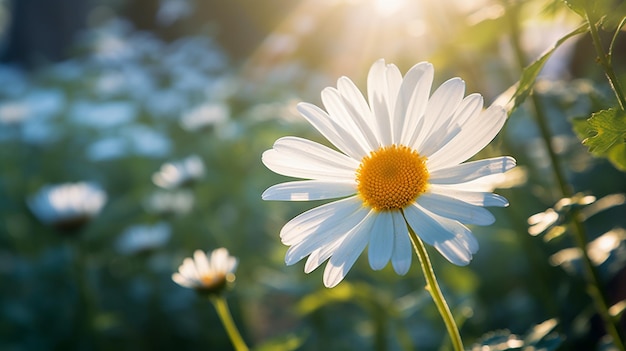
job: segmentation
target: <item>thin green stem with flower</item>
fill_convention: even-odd
[[[572,207],[573,237],[582,255],[584,273],[587,283],[587,289],[596,306],[596,309],[602,318],[607,331],[611,336],[616,347],[620,350],[625,351],[625,344],[615,321],[609,313],[609,303],[602,285],[600,277],[587,252],[587,234],[578,208]],[[559,158],[552,144],[551,132],[548,123],[548,119],[544,111],[541,101],[537,95],[532,94],[531,98],[534,115],[551,162],[552,169],[562,197],[568,198],[573,196],[573,192],[567,181]],[[512,11],[511,29],[512,43],[519,66],[523,69],[526,64],[520,38],[518,11],[514,7]],[[625,102],[618,85],[611,82],[619,102],[623,109]],[[592,33],[592,37],[596,36],[599,42],[596,29],[593,24],[589,22]],[[604,68],[610,67],[606,57],[602,54],[601,60],[605,62]],[[594,39],[594,46],[597,40]],[[611,68],[612,75],[615,76]]]
[[[219,317],[236,351],[248,351],[249,349],[242,337],[233,319],[227,303],[223,296],[219,295],[210,299],[214,305],[217,311]]]
[[[442,293],[433,270],[430,260],[425,247],[423,243],[408,223],[407,224],[410,238],[420,262],[427,283],[426,288],[430,293],[443,320],[453,345],[455,351],[460,351],[464,350],[462,340],[458,328],[446,301]]]

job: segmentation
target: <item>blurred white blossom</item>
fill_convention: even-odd
[[[228,250],[224,248],[219,248],[207,254],[201,250],[195,250],[193,258],[185,258],[177,273],[172,274],[172,280],[181,286],[194,289],[200,293],[207,294],[217,294],[224,290],[228,283],[235,280],[234,272],[237,266],[238,262],[237,258],[229,255]]]
[[[200,157],[196,155],[192,155],[182,160],[168,163],[162,165],[159,171],[152,175],[152,179],[155,185],[167,189],[175,188],[193,183],[205,176],[205,167],[204,163]]]
[[[88,222],[94,217],[99,214],[106,202],[107,196],[105,192],[98,186],[92,183],[84,182],[66,183],[56,185],[45,186],[34,195],[27,200],[27,204],[35,216],[42,222],[60,229],[67,230],[78,229]]]
[[[225,122],[229,119],[230,114],[230,110],[229,106],[223,103],[205,103],[188,110],[181,118],[180,123],[183,129],[190,131],[195,131],[210,126]]]

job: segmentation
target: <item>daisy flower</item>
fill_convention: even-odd
[[[478,248],[478,243],[466,225],[491,225],[495,219],[485,206],[505,207],[509,203],[504,197],[484,190],[483,177],[506,172],[515,166],[515,159],[506,156],[465,162],[486,146],[502,128],[506,119],[505,109],[495,105],[483,110],[483,97],[477,93],[465,96],[465,82],[458,78],[451,78],[430,94],[434,73],[433,66],[427,62],[416,63],[403,78],[397,66],[378,60],[370,69],[367,80],[367,100],[349,78],[340,77],[336,86],[324,89],[321,95],[326,111],[310,103],[299,103],[297,108],[301,115],[340,151],[309,140],[291,136],[278,139],[270,150],[263,152],[262,161],[270,170],[285,176],[307,179],[278,184],[270,187],[261,196],[265,200],[304,201],[327,199],[339,199],[300,214],[287,223],[280,232],[281,241],[289,247],[285,260],[287,265],[292,265],[306,257],[305,272],[309,273],[328,260],[323,277],[325,286],[334,287],[342,280],[367,246],[370,267],[379,271],[390,261],[395,271],[402,276],[408,271],[412,258],[409,226],[424,242],[435,247],[447,260],[457,265],[467,265]]]
[[[177,273],[172,274],[172,280],[181,286],[193,289],[202,294],[217,295],[225,289],[228,283],[233,282],[235,278],[234,272],[237,266],[238,262],[237,258],[230,256],[227,249],[223,248],[219,248],[207,254],[201,250],[195,250],[193,258],[185,258]]]
[[[193,184],[204,177],[205,173],[205,167],[204,163],[200,157],[195,154],[184,159],[177,161],[163,164],[158,172],[154,173],[152,177],[153,184],[165,189],[171,189]]]
[[[45,224],[50,225],[61,230],[71,231],[80,229],[94,217],[98,215],[105,204],[107,199],[106,193],[98,186],[92,183],[86,182],[79,182],[75,183],[67,183],[45,186],[27,200],[27,204],[33,213],[39,220]]]

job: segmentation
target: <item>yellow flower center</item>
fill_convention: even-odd
[[[380,148],[362,159],[359,167],[356,172],[357,192],[366,205],[378,211],[396,210],[404,208],[413,202],[418,196],[426,191],[429,174],[425,164],[426,158],[411,148],[401,145],[393,145]]]
[[[212,287],[212,286],[221,284],[224,279],[225,281],[225,275],[222,273],[216,273],[214,274],[206,274],[202,275],[199,277],[200,281],[204,287]]]

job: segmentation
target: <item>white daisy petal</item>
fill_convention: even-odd
[[[412,145],[418,134],[421,129],[420,126],[424,121],[423,114],[426,109],[433,79],[434,79],[434,68],[429,62],[421,62],[412,67],[405,76],[399,91],[398,98],[394,112],[394,143],[398,143],[404,145]]]
[[[408,224],[419,237],[425,242],[430,245],[434,245],[437,241],[443,241],[453,239],[454,235],[447,230],[437,221],[433,217],[429,215],[427,211],[416,203],[410,206],[409,206],[404,209],[405,218]]]
[[[347,236],[343,236],[338,238],[334,241],[313,251],[306,260],[304,272],[308,274],[314,270],[331,257]]]
[[[444,218],[431,213],[430,215],[438,221],[448,231],[454,234],[454,238],[443,241],[435,245],[439,252],[451,262],[457,265],[465,265],[469,263],[472,257],[472,254],[476,253],[479,247],[478,243],[470,230],[465,226],[457,221]]]
[[[348,233],[364,219],[368,212],[362,209],[342,218],[337,218],[337,220],[329,219],[317,228],[313,229],[309,234],[301,236],[301,241],[289,248],[285,256],[285,262],[288,266],[294,264],[313,252],[316,248],[325,246],[339,239],[348,235]]]
[[[493,105],[474,118],[468,119],[461,127],[461,131],[445,145],[429,156],[429,169],[435,170],[449,166],[458,164],[465,161],[476,154],[492,141],[503,126],[506,120],[506,111],[500,106]]]
[[[412,260],[412,245],[410,241],[405,221],[400,212],[395,211],[390,213],[392,214],[394,239],[394,244],[392,256],[392,265],[396,273],[400,275],[405,275],[409,270]]]
[[[358,161],[334,150],[324,145],[305,139],[291,136],[279,138],[273,145],[273,149],[281,153],[292,156],[307,157],[306,162],[328,164],[349,171],[353,171],[358,167],[359,163]]]
[[[179,273],[174,273],[172,276],[172,280],[178,284],[184,287],[191,288],[195,287],[194,286],[191,282]]]
[[[391,258],[394,246],[393,219],[392,212],[385,211],[376,214],[373,223],[372,228],[369,234],[369,240],[368,253],[369,263],[372,269],[377,270],[383,269],[387,264]]]
[[[360,90],[359,90],[349,78],[345,77],[338,78],[337,88],[342,98],[347,111],[351,115],[354,122],[358,127],[372,149],[378,148],[378,138],[374,130],[374,118],[368,104]]]
[[[363,220],[348,233],[342,243],[332,255],[327,263],[324,272],[323,279],[325,287],[332,288],[341,282],[358,258],[367,245],[369,237],[369,233],[373,224],[373,212],[370,212]]]
[[[487,209],[458,200],[453,198],[438,194],[432,193],[424,193],[416,200],[419,205],[440,216],[458,221],[464,223],[478,225],[489,225],[495,223],[495,217]]]
[[[228,272],[228,267],[230,263],[229,257],[228,250],[224,248],[219,248],[212,251],[209,259],[210,265],[210,269],[213,271]]]
[[[281,241],[286,245],[293,245],[298,243],[311,234],[327,227],[333,227],[338,225],[344,219],[362,208],[362,202],[357,196],[331,202],[309,210],[297,216],[284,225],[280,232]]]
[[[469,230],[463,230],[464,226],[457,222],[447,219],[441,217],[428,211],[416,204],[405,209],[406,218],[409,223],[418,236],[425,242],[435,247],[447,260],[456,265],[467,265],[471,259],[473,253],[477,247],[476,241]]]
[[[441,85],[433,94],[430,98],[424,114],[424,124],[421,132],[414,142],[411,146],[421,153],[428,141],[442,139],[442,135],[446,134],[447,129],[440,127],[449,121],[457,107],[461,102],[465,88],[465,82],[459,78],[452,78]]]
[[[279,174],[292,177],[335,181],[339,180],[350,181],[354,181],[354,171],[358,165],[356,161],[329,148],[317,143],[303,139],[292,137],[287,137],[279,139],[274,145],[274,148],[264,152],[262,156],[262,162],[270,169]]]
[[[389,124],[391,136],[390,143],[393,143],[393,125],[397,123],[395,120],[395,107],[397,103],[399,91],[403,81],[402,75],[400,71],[396,66],[392,64],[388,64],[386,67],[386,71],[387,89],[388,93],[387,98],[387,108],[389,112],[389,118],[390,116]]]
[[[429,182],[433,184],[452,184],[468,182],[479,178],[493,174],[503,173],[515,167],[516,163],[514,158],[507,156],[499,157],[469,162],[446,168],[433,171],[430,174]]]
[[[196,250],[193,255],[197,272],[200,278],[201,277],[207,275],[210,273],[210,268],[209,261],[207,257],[205,252],[201,250]]]
[[[392,143],[390,118],[389,101],[389,96],[390,90],[388,86],[387,71],[387,66],[382,58],[374,63],[370,69],[367,79],[367,87],[369,104],[373,113],[378,133],[379,141],[381,145],[389,145]]]
[[[431,133],[431,135],[423,145],[420,151],[421,155],[428,157],[455,138],[462,131],[462,126],[468,119],[477,117],[481,113],[483,102],[482,96],[478,94],[471,94],[461,101],[453,116],[446,121],[441,122],[440,125],[435,126],[434,129],[438,131],[437,133]]]
[[[474,93],[464,98],[458,106],[454,115],[450,121],[451,124],[463,125],[470,119],[476,118],[482,111],[484,101],[482,96],[480,94]]]
[[[322,90],[322,101],[330,116],[338,122],[346,130],[358,140],[364,149],[373,150],[378,148],[378,144],[377,139],[372,130],[368,127],[367,122],[359,113],[355,107],[351,104],[349,100],[345,99],[337,89],[329,87]]]
[[[356,190],[356,185],[352,182],[343,182],[315,180],[307,180],[303,181],[298,181],[282,183],[272,186],[263,192],[262,196],[262,200],[304,201],[327,199],[342,197],[355,194]]]
[[[199,276],[194,260],[190,258],[185,258],[182,265],[179,267],[179,271],[183,276],[189,280],[198,280]]]
[[[509,203],[507,199],[500,195],[488,192],[476,191],[469,191],[451,186],[432,184],[430,186],[430,192],[454,198],[475,205],[489,207],[491,206],[496,207],[505,207],[509,205]]]
[[[472,258],[472,254],[466,249],[462,246],[462,242],[461,242],[456,238],[438,242],[434,244],[434,246],[442,256],[443,256],[450,262],[456,265],[461,266],[468,265]]]
[[[318,130],[321,134],[341,151],[352,158],[359,160],[370,152],[365,148],[350,134],[346,132],[344,128],[331,119],[325,111],[314,105],[307,103],[298,103],[297,109],[306,120]]]

